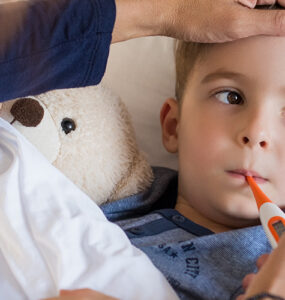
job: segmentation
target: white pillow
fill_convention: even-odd
[[[164,149],[161,138],[161,133],[159,117],[160,109],[164,101],[169,97],[173,97],[175,92],[175,75],[174,52],[174,40],[166,37],[146,37],[112,45],[105,75],[103,79],[103,83],[111,88],[114,92],[118,94],[126,104],[131,114],[139,147],[147,154],[147,158],[151,165],[170,167],[177,170],[177,156],[169,153]]]

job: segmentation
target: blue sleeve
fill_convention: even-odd
[[[37,94],[53,89],[77,87],[98,84],[101,80],[105,71],[116,13],[115,0],[30,0],[0,4],[0,102],[10,99]]]

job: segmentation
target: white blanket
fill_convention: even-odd
[[[96,204],[55,168],[24,138],[8,123],[0,118],[0,271],[0,299],[16,300],[21,299],[37,299],[56,296],[60,289],[91,288],[122,299],[154,299],[159,300],[178,299],[169,284],[143,253],[131,245],[124,233],[118,226],[107,221],[104,215]]]

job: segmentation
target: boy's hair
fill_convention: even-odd
[[[178,102],[181,103],[182,101],[184,91],[189,77],[194,68],[195,64],[198,60],[202,58],[202,56],[210,46],[215,44],[206,43],[188,42],[181,41],[177,41],[175,45],[175,50],[176,72],[176,80],[175,95]],[[278,4],[274,4],[269,6],[268,5],[264,5],[256,7],[258,9],[283,9],[285,8]]]
[[[211,45],[209,44],[203,43],[191,42],[177,41],[175,46],[176,46],[175,52],[176,68],[176,78],[175,95],[178,103],[182,103],[183,94],[189,77],[194,68],[195,63],[201,58],[202,53],[204,53],[205,49]]]

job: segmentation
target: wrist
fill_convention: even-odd
[[[112,37],[112,43],[118,42],[134,38],[146,36],[163,35],[163,24],[165,17],[165,10],[168,8],[164,5],[162,0],[115,0],[116,6],[116,18],[113,32]]]

